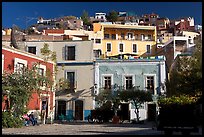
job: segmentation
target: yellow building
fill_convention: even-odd
[[[132,54],[136,56],[140,56],[144,57],[148,56],[152,56],[155,54],[156,42],[156,27],[154,26],[140,26],[130,25],[112,24],[98,23],[94,23],[93,26],[93,30],[96,34],[96,32],[101,31],[102,33],[101,37],[101,42],[100,46],[94,46],[94,50],[101,50],[101,53],[103,57],[117,56],[117,55],[126,54]]]

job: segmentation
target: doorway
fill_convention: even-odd
[[[122,121],[127,120],[129,121],[130,119],[129,115],[130,117],[129,112],[130,114],[129,107],[129,103],[122,103],[121,106],[120,115],[119,113],[120,117],[120,118]]]
[[[75,103],[75,119],[78,120],[83,120],[83,101],[81,100],[76,100]]]
[[[60,115],[62,115],[66,116],[66,101],[58,101],[58,114],[57,112],[59,118]]]
[[[45,108],[46,106],[46,110],[45,119],[47,119],[48,115],[48,98],[42,100],[42,105],[45,104],[46,105]]]
[[[147,112],[148,116],[148,121],[155,121],[156,119],[156,104],[148,104],[148,108]]]

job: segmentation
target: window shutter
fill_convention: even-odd
[[[75,49],[74,47],[75,51],[74,49],[75,54],[74,52],[75,56],[75,60],[77,60],[77,47],[78,46],[74,45]]]
[[[62,59],[65,60],[65,47],[62,47]]]

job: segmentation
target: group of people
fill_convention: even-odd
[[[37,117],[33,115],[35,114],[32,112],[28,115],[28,114],[23,115],[23,119],[25,120],[25,126],[29,126],[30,122],[31,122],[33,126],[37,125]]]
[[[37,125],[38,124],[37,121],[38,117],[38,113],[36,110],[34,114],[34,112],[31,112],[28,116],[28,114],[23,115],[22,117],[25,121],[25,126],[29,126],[31,122],[33,126]],[[42,103],[41,119],[41,120],[43,124],[45,124],[46,114],[46,103]]]

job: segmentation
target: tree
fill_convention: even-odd
[[[139,108],[141,107],[144,102],[152,101],[152,97],[151,93],[143,90],[135,89],[137,88],[131,88],[133,89],[125,90],[120,91],[119,96],[120,99],[126,101],[133,101],[131,102],[135,107],[135,111],[134,111],[136,115],[137,122],[139,122],[140,117],[139,116]]]
[[[109,15],[106,15],[107,20],[113,23],[114,21],[115,23],[118,19],[118,12],[117,12],[113,10],[112,11],[107,14]]]
[[[25,106],[26,106],[28,102],[31,97],[32,93],[36,92],[39,93],[38,90],[39,92],[40,83],[49,81],[46,77],[36,74],[37,68],[37,64],[35,64],[31,69],[25,68],[21,68],[23,69],[18,71],[22,71],[21,75],[19,72],[10,73],[6,72],[2,75],[2,88],[3,94],[5,97],[6,95],[9,100],[9,106],[7,111],[11,113],[13,117],[14,116],[20,118],[27,110]]]
[[[115,92],[115,93],[110,89],[100,89],[100,90],[99,94],[95,96],[95,100],[96,100],[100,108],[107,107],[111,108],[114,112],[115,115],[117,115],[117,111],[120,103],[120,100],[118,96],[118,92]]]
[[[197,39],[194,51],[192,55],[184,56],[179,56],[177,57],[177,61],[174,66],[172,70],[170,72],[170,78],[166,81],[167,95],[168,96],[178,96],[182,94],[185,94],[193,96],[200,94],[201,96],[202,86],[202,44],[200,39]]]
[[[81,16],[81,18],[83,22],[83,24],[88,26],[91,25],[89,18],[88,12],[84,10]]]
[[[49,74],[49,70],[48,73],[47,71],[48,75],[54,75],[56,76],[58,71],[57,62],[56,64],[57,60],[57,57],[56,52],[50,50],[49,48],[49,44],[45,43],[44,44],[43,48],[40,49],[41,53],[43,56],[44,61],[50,61],[48,60],[55,62],[55,68],[54,66],[55,70],[54,68],[54,74]],[[60,78],[56,83],[56,85],[54,85],[54,86],[57,92],[58,91],[62,91],[66,90],[70,88],[70,83],[66,80],[64,78]]]

